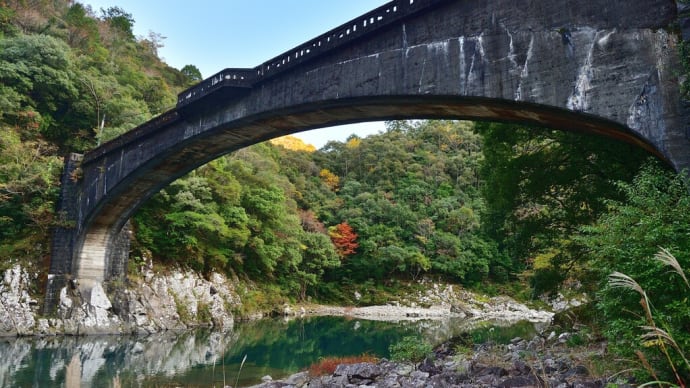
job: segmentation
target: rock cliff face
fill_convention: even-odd
[[[31,281],[36,281],[36,276],[32,276],[24,270],[18,265],[16,265],[5,271],[2,283],[0,285],[0,335],[33,335],[36,325],[35,312],[38,307],[38,302],[30,296],[28,291]]]
[[[232,310],[241,303],[225,276],[215,273],[206,280],[195,273],[177,270],[165,275],[155,273],[150,269],[145,269],[141,277],[130,281],[128,285],[95,283],[89,295],[80,295],[76,285],[70,284],[61,289],[57,318],[38,318],[39,303],[31,297],[28,291],[32,283],[37,281],[38,275],[31,275],[18,264],[4,272],[3,282],[0,286],[0,336],[49,335],[67,334],[72,335],[115,334],[133,333],[145,334],[170,330],[182,330],[198,326],[212,326],[217,329],[231,329],[233,325]],[[108,285],[112,292],[105,292]]]

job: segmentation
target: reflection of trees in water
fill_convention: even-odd
[[[313,317],[289,321],[269,320],[241,324],[236,327],[239,340],[226,356],[226,363],[239,363],[246,353],[248,362],[289,370],[299,370],[326,356],[341,356],[366,353],[387,357],[389,344],[401,337],[401,326],[394,323],[344,319],[340,317]]]
[[[335,317],[313,317],[288,321],[280,320],[264,320],[238,324],[232,332],[222,333],[203,330],[181,333],[163,333],[143,337],[121,336],[87,337],[59,337],[6,339],[0,343],[0,386],[53,386],[80,381],[83,386],[112,386],[115,379],[123,386],[152,386],[170,383],[201,385],[221,380],[224,370],[228,379],[234,379],[243,357],[247,355],[247,362],[242,372],[242,379],[259,378],[266,374],[277,375],[303,369],[323,357],[357,355],[365,353],[381,357],[389,357],[388,346],[405,336],[417,335],[433,343],[443,341],[471,329],[469,323],[451,319],[443,320],[392,323]],[[498,331],[480,328],[476,333],[477,339],[489,336],[495,341],[499,336]],[[509,328],[504,336],[512,338],[521,335]]]

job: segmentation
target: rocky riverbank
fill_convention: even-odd
[[[529,340],[515,338],[508,345],[483,344],[467,349],[460,337],[437,346],[432,354],[419,364],[381,360],[375,363],[339,364],[333,373],[325,376],[313,376],[306,370],[282,380],[273,381],[269,376],[264,377],[264,382],[251,388],[266,388],[289,387],[301,388],[330,387],[537,387],[586,388],[604,387],[610,384],[621,387],[631,386],[621,375],[615,376],[597,363],[606,353],[605,344],[599,343],[585,347],[573,347],[570,339],[579,334],[565,333],[558,335],[550,333],[545,336],[536,336]]]
[[[465,321],[489,321],[511,323],[526,321],[545,325],[551,322],[554,313],[548,311],[533,309],[506,296],[488,297],[465,290],[455,285],[435,283],[428,280],[420,280],[424,290],[410,295],[405,295],[396,301],[392,301],[385,305],[359,307],[355,306],[344,307],[340,306],[306,305],[285,306],[283,315],[322,315],[345,316],[370,320],[397,321],[428,319],[441,319],[456,318]]]
[[[179,331],[201,326],[209,326],[219,330],[232,329],[234,318],[232,311],[237,311],[242,303],[233,281],[216,272],[205,278],[191,271],[171,270],[165,274],[156,272],[150,267],[142,268],[140,275],[125,282],[105,284],[95,283],[89,297],[80,295],[77,288],[65,287],[61,291],[56,317],[47,318],[39,316],[40,302],[29,293],[39,277],[16,265],[4,272],[3,280],[0,284],[0,336],[124,334],[146,334],[172,330]],[[313,315],[328,315],[349,316],[361,319],[395,321],[405,320],[457,318],[467,322],[491,320],[510,323],[525,320],[546,325],[554,314],[549,312],[531,309],[507,297],[490,298],[469,292],[456,286],[422,281],[423,290],[383,306],[343,307],[312,305],[285,305],[282,312],[286,316]]]
[[[40,304],[29,292],[39,275],[30,273],[18,264],[5,271],[0,286],[0,336],[27,336],[121,334],[146,334],[171,330],[177,331],[202,326],[211,326],[219,330],[232,329],[234,320],[232,312],[241,302],[230,281],[225,276],[215,273],[206,279],[191,271],[172,270],[165,274],[156,273],[150,269],[144,269],[139,277],[131,279],[125,284],[94,284],[91,294],[87,297],[80,295],[76,288],[65,287],[61,291],[56,317],[47,318],[39,316]],[[105,291],[109,286],[110,292]]]
[[[396,321],[430,319],[456,318],[465,320],[482,321],[500,321],[509,323],[521,321],[528,321],[536,323],[549,323],[554,314],[550,312],[532,309],[507,297],[493,297],[484,302],[478,301],[476,295],[463,291],[465,298],[463,303],[457,300],[452,303],[446,303],[424,307],[403,306],[396,304],[360,307],[322,306],[302,306],[297,309],[291,308],[287,311],[288,315],[298,313],[302,315],[321,315],[346,316],[370,320]]]

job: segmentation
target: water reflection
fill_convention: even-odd
[[[459,322],[449,320],[391,323],[378,321],[350,320],[340,317],[314,317],[292,321],[266,320],[237,325],[234,331],[223,333],[200,330],[195,332],[155,334],[144,337],[118,336],[88,337],[10,338],[0,340],[0,386],[27,387],[59,386],[66,387],[174,386],[203,387],[234,385],[243,357],[248,357],[239,377],[239,386],[255,384],[265,375],[279,378],[305,368],[322,357],[356,355],[366,353],[381,357],[388,357],[388,346],[406,335],[419,335],[437,343],[468,329]]]
[[[29,338],[3,339],[0,344],[0,386],[27,387],[62,386],[67,387],[92,386],[116,386],[113,382],[119,377],[135,376],[139,378],[149,375],[175,376],[199,365],[209,364],[222,357],[235,339],[235,333],[226,334],[197,331],[185,333],[167,333],[142,337],[117,336]]]

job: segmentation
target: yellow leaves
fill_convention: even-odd
[[[336,192],[339,190],[339,177],[327,169],[322,169],[319,174],[319,176],[322,180],[331,191]]]
[[[277,145],[289,150],[296,151],[301,151],[311,153],[315,152],[316,148],[312,144],[308,144],[296,137],[288,135],[289,136],[284,136],[270,140],[271,144]]]
[[[350,149],[354,149],[358,148],[361,144],[362,141],[361,138],[354,136],[353,136],[348,139],[346,144],[346,148]]]

